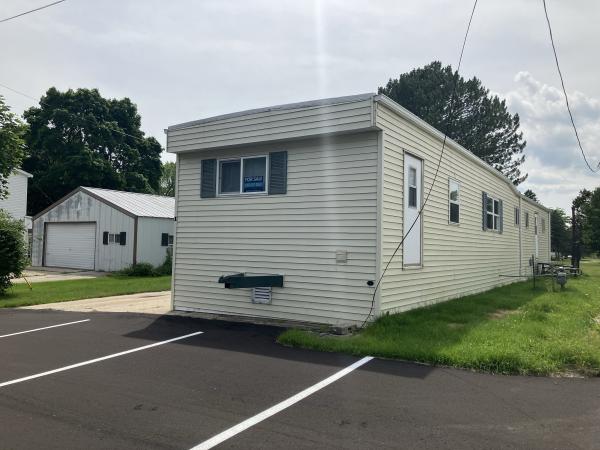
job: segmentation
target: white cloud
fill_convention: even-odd
[[[569,208],[572,200],[581,189],[600,187],[600,174],[596,175],[590,172],[584,162],[569,119],[562,90],[556,87],[541,82],[525,71],[518,73],[515,77],[516,88],[504,94],[510,110],[519,114],[522,128],[527,144],[526,151],[527,159],[523,169],[529,173],[529,178],[520,188],[534,190],[542,202],[548,206]],[[600,140],[600,101],[581,92],[576,91],[568,94],[571,107],[581,140],[589,162],[594,167],[600,160],[600,148],[597,144]]]

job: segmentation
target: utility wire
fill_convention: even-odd
[[[393,252],[377,282],[373,293],[371,306],[367,316],[359,328],[360,329],[364,328],[374,309],[376,294],[385,275],[392,261],[408,236],[415,226],[421,216],[424,209],[428,201],[437,178],[445,150],[449,132],[453,124],[454,108],[456,97],[457,82],[465,48],[471,25],[474,15],[478,0],[475,0],[473,6],[469,19],[464,38],[462,44],[456,72],[456,76],[450,100],[450,108],[445,125],[444,136],[441,149],[440,156],[437,163],[435,174],[425,199],[421,207],[418,212],[417,216],[404,236]]]
[[[67,1],[65,0],[59,0],[54,2],[34,9],[26,11],[17,15],[0,20],[0,23],[6,22],[13,19],[32,13],[58,4]]]
[[[0,82],[0,87],[1,87],[10,91],[17,94],[35,101],[42,105],[46,106],[51,107],[48,103],[34,97],[18,90],[12,88]],[[110,131],[119,134],[133,138],[141,142],[145,142],[146,136],[142,137],[137,136],[129,134],[119,129],[112,128]],[[65,1],[67,0],[62,0]]]
[[[579,137],[578,131],[573,118],[565,85],[557,54],[556,46],[555,46],[552,29],[547,9],[546,0],[542,0],[546,20],[548,27],[549,34],[557,69],[561,83],[566,105],[570,119],[576,138],[580,150],[586,165],[594,174],[600,171],[600,161],[594,169],[589,163]]]

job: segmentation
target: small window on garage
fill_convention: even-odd
[[[115,242],[115,234],[111,233],[109,235],[109,244],[114,244]]]
[[[460,186],[457,181],[450,179],[449,182],[449,222],[453,224],[458,224],[460,220],[460,192],[459,194]]]
[[[173,235],[169,235],[168,238],[168,246],[172,247],[174,242],[174,237]]]

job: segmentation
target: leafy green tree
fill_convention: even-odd
[[[584,188],[573,201],[572,205],[573,211],[572,224],[571,222],[572,232],[572,261],[574,266],[579,267],[579,262],[585,251],[584,245],[587,241],[588,223],[589,206],[592,192]]]
[[[435,61],[425,66],[400,75],[398,79],[390,79],[385,87],[379,87],[378,92],[391,98],[442,132],[446,132],[448,136],[503,173],[516,185],[524,181],[528,175],[521,172],[520,167],[525,159],[523,153],[526,143],[520,130],[520,122],[518,114],[511,115],[507,108],[505,101],[490,93],[476,77],[466,80],[453,70],[451,66],[442,66],[441,62]],[[451,110],[453,111],[451,125],[447,126]],[[454,102],[450,101],[456,85]]]
[[[11,286],[11,278],[20,276],[22,272],[26,267],[28,262],[27,255],[27,245],[25,237],[26,230],[23,221],[14,219],[5,211],[0,210],[0,295],[4,294],[6,290]]]
[[[589,197],[589,201],[584,205],[585,214],[584,212],[585,221],[583,225],[583,238],[585,246],[588,251],[594,252],[600,256],[600,186],[593,191]]]
[[[78,186],[101,187],[136,192],[153,193],[158,191],[161,174],[161,146],[155,138],[145,136],[141,129],[141,118],[134,103],[127,98],[119,99],[107,99],[101,96],[97,89],[80,89],[61,92],[51,87],[40,100],[40,106],[31,108],[23,114],[29,125],[26,141],[30,154],[24,162],[24,169],[35,175],[31,182],[31,194],[28,199],[28,212],[34,215]]]
[[[539,202],[536,194],[530,189],[529,189],[525,191],[523,195],[528,198],[535,201],[535,202]]]
[[[4,198],[8,195],[7,184],[7,180],[14,170],[20,167],[25,153],[25,144],[23,137],[25,126],[14,114],[10,112],[10,108],[5,103],[4,98],[0,95],[0,199]]]
[[[175,197],[176,164],[173,162],[167,162],[162,165],[162,174],[160,179],[159,194],[161,195]]]
[[[570,231],[568,227],[569,219],[564,210],[557,208],[551,211],[551,250],[557,253],[558,256],[568,254],[571,250],[571,240]]]

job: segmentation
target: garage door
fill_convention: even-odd
[[[45,266],[52,267],[77,268],[94,270],[96,234],[96,227],[95,223],[64,223],[56,224],[48,223],[46,231],[45,260]]]

